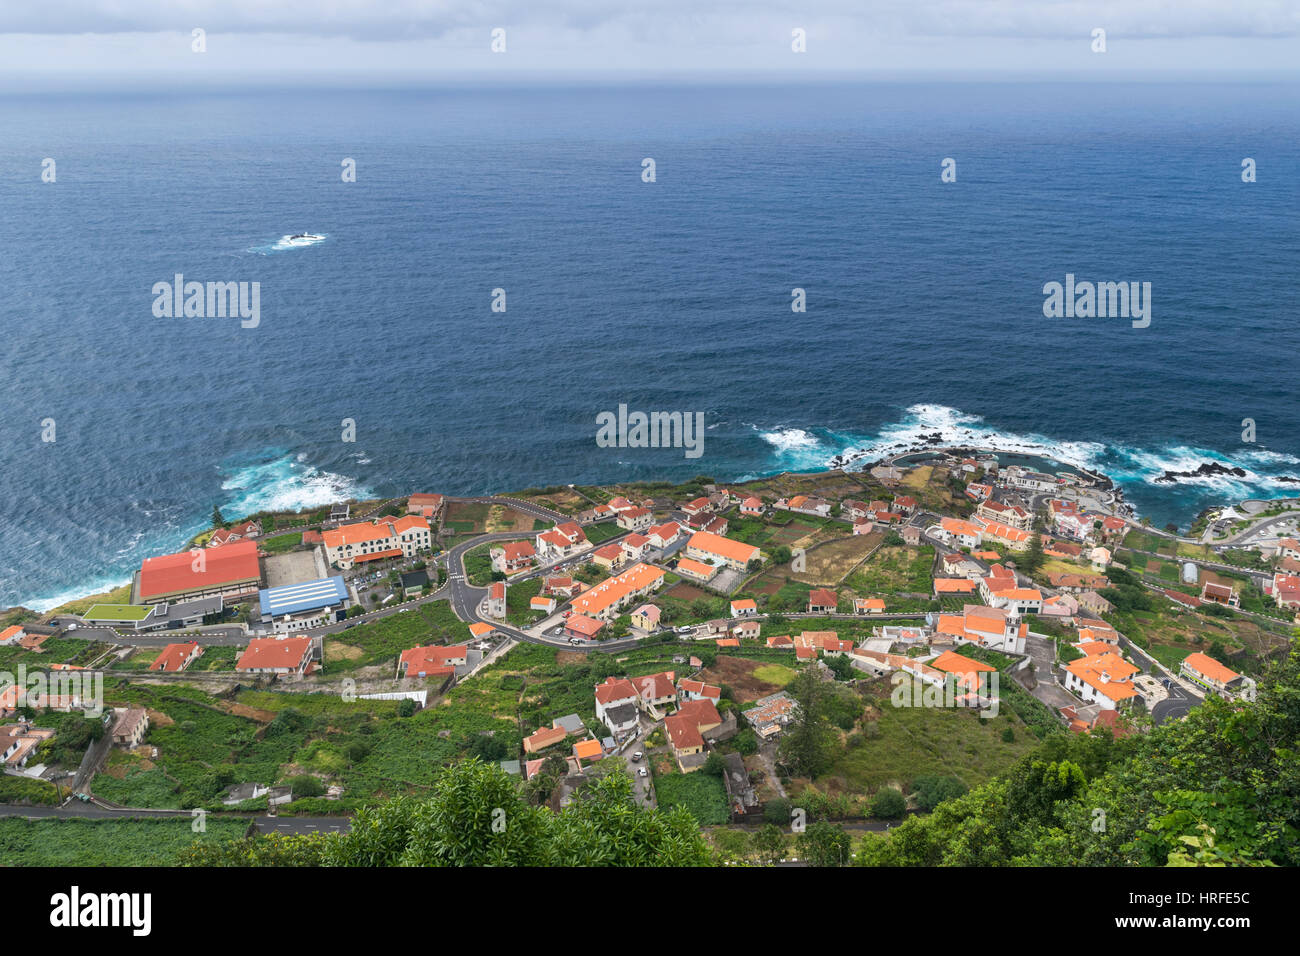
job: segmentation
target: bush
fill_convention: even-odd
[[[900,790],[888,786],[878,791],[871,803],[871,812],[873,816],[883,819],[897,819],[902,817],[906,810],[906,801]]]
[[[317,777],[310,775],[302,775],[291,778],[288,782],[292,791],[293,798],[314,797],[321,797],[325,792],[325,786]]]

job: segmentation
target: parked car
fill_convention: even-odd
[[[634,762],[639,762],[643,757],[643,752],[638,751],[631,754],[631,760]]]
[[[578,645],[583,643],[582,639],[574,638],[570,638],[567,642],[571,645]]]
[[[638,768],[638,775],[642,777],[648,777],[648,770],[644,767]]]

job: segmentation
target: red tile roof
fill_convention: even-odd
[[[195,555],[188,551],[143,559],[139,579],[140,595],[142,599],[214,588],[245,582],[256,583],[260,578],[257,542],[250,540],[244,540],[214,548],[204,549]],[[194,569],[196,563],[202,567],[201,572]]]

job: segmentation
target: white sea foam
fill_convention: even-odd
[[[980,447],[1000,452],[1044,457],[1075,467],[1104,473],[1123,484],[1143,484],[1158,488],[1172,488],[1173,484],[1155,481],[1166,472],[1194,472],[1206,461],[1243,469],[1245,476],[1203,475],[1177,479],[1178,483],[1199,486],[1230,499],[1250,497],[1263,491],[1296,490],[1296,484],[1278,479],[1296,470],[1287,466],[1300,464],[1300,457],[1256,448],[1229,456],[1211,449],[1181,445],[1152,449],[1054,438],[1036,433],[1018,433],[992,427],[980,416],[939,404],[917,404],[906,409],[900,420],[882,426],[876,435],[838,437],[830,444],[804,429],[787,426],[769,430],[753,426],[774,449],[775,465],[813,469],[828,466],[838,458],[849,457],[864,462],[934,444],[928,440],[936,436],[940,445]]]

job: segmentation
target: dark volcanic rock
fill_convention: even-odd
[[[1203,462],[1196,470],[1184,472],[1166,471],[1160,476],[1153,480],[1157,483],[1173,483],[1181,479],[1201,477],[1232,476],[1239,478],[1247,478],[1247,471],[1237,466],[1229,467],[1217,462]]]

